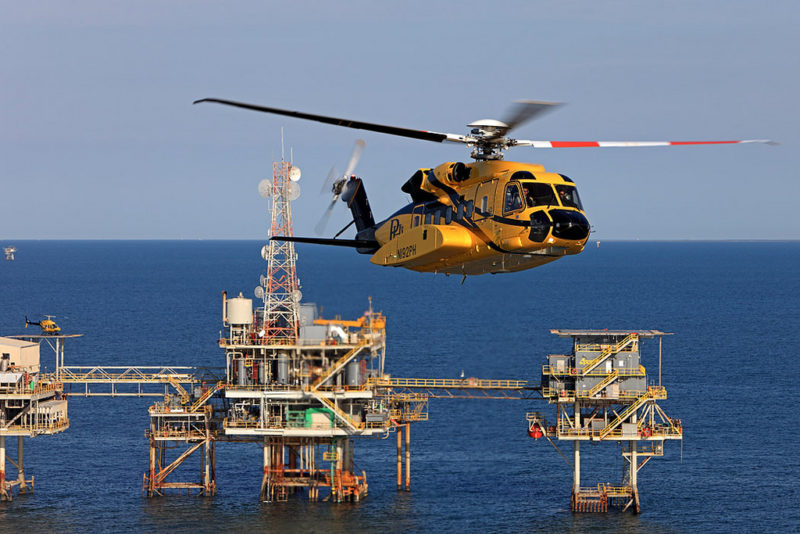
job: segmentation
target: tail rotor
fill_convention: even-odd
[[[327,188],[333,195],[332,200],[315,227],[315,231],[317,235],[322,235],[338,200],[349,188],[349,179],[355,169],[365,147],[365,141],[359,138],[356,142],[346,169],[345,174],[337,178],[337,174],[333,166],[322,186],[322,194]]]

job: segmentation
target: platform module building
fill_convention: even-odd
[[[50,435],[62,432],[68,428],[67,400],[63,395],[63,384],[52,377],[41,373],[39,343],[0,336],[0,500],[12,500],[15,486],[21,494],[33,490],[33,478],[27,479],[24,470],[24,437],[31,438],[42,435]],[[6,454],[6,437],[17,437],[17,456],[16,461]],[[17,470],[16,480],[6,476],[7,459]]]
[[[355,467],[352,438],[385,435],[391,426],[388,402],[371,383],[383,376],[385,341],[385,318],[370,309],[356,321],[319,319],[314,304],[299,304],[299,336],[294,340],[265,338],[260,310],[252,311],[251,300],[238,297],[226,300],[224,317],[227,335],[220,341],[226,355],[226,376],[225,395],[230,407],[222,428],[227,439],[259,441],[264,445],[262,498],[269,501],[282,500],[299,488],[307,488],[309,500],[320,499],[322,489],[332,501],[359,500],[367,494],[366,474]]]
[[[639,512],[638,472],[651,458],[664,455],[664,440],[682,440],[683,432],[680,420],[668,417],[656,401],[666,399],[666,388],[661,385],[661,340],[667,333],[656,330],[625,331],[621,330],[551,330],[555,335],[573,339],[572,351],[568,354],[550,354],[542,370],[542,396],[556,407],[556,419],[548,421],[540,411],[527,413],[529,433],[533,438],[546,437],[557,448],[552,439],[573,442],[573,480],[571,504],[573,511],[607,511],[609,506]],[[581,442],[613,441],[622,444],[622,456],[627,461],[622,482],[616,485],[601,483],[596,486],[586,487],[581,485]],[[659,367],[657,385],[655,379],[649,379],[641,362],[640,340],[657,338]]]

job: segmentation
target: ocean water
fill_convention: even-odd
[[[461,279],[376,267],[352,251],[304,246],[298,248],[303,300],[323,306],[323,314],[356,317],[366,309],[368,296],[388,317],[387,371],[396,376],[446,378],[465,376],[538,380],[546,353],[569,351],[569,341],[549,334],[551,328],[659,329],[673,333],[663,344],[663,381],[670,397],[659,405],[684,423],[684,444],[667,442],[664,458],[655,458],[640,471],[641,514],[574,514],[569,511],[571,470],[547,442],[526,436],[525,411],[553,411],[541,400],[431,400],[430,421],[412,426],[412,492],[396,492],[394,440],[356,440],[355,459],[370,481],[370,496],[359,504],[308,503],[301,499],[279,504],[259,503],[261,450],[255,445],[222,443],[217,447],[217,497],[206,498],[181,495],[147,500],[139,491],[147,464],[147,406],[155,399],[70,397],[70,428],[64,434],[26,439],[26,473],[35,477],[36,492],[0,505],[0,531],[121,531],[430,532],[497,532],[546,530],[554,532],[677,532],[796,531],[800,530],[798,426],[793,408],[800,375],[796,343],[800,322],[800,242],[604,242],[578,255],[524,273]],[[69,365],[165,365],[222,366],[225,357],[216,344],[221,326],[221,291],[250,296],[264,268],[256,241],[17,241],[17,261],[0,263],[0,335],[24,333],[24,318],[52,314],[65,331],[85,334],[67,345],[66,360]],[[624,464],[615,443],[584,447],[583,483],[617,482]],[[643,344],[643,362],[652,381],[657,377],[657,344]],[[43,349],[43,363],[52,368],[55,359]]]

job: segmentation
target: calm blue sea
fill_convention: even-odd
[[[538,380],[545,354],[569,350],[569,342],[549,334],[551,328],[659,329],[676,333],[664,341],[663,381],[670,395],[660,406],[684,423],[685,443],[667,443],[665,457],[654,459],[639,472],[643,514],[572,514],[569,510],[571,475],[567,465],[545,440],[532,440],[526,435],[525,411],[553,409],[540,401],[431,400],[430,421],[412,428],[412,493],[396,493],[394,440],[356,441],[356,463],[368,473],[369,498],[360,504],[259,503],[261,450],[253,444],[220,444],[217,457],[218,497],[212,498],[177,496],[147,500],[139,493],[149,453],[144,435],[150,398],[70,398],[71,428],[59,436],[28,439],[25,454],[27,473],[35,476],[37,493],[0,504],[0,531],[121,531],[430,532],[565,532],[681,532],[796,531],[800,528],[798,430],[795,396],[800,392],[798,333],[800,326],[800,242],[731,243],[605,242],[578,255],[524,273],[457,279],[377,267],[348,250],[299,246],[299,272],[305,301],[323,306],[325,315],[360,316],[369,296],[388,317],[387,370],[395,376],[456,378],[463,370],[466,376]],[[71,365],[175,365],[222,366],[223,354],[216,344],[220,328],[220,291],[250,296],[264,270],[259,241],[17,241],[17,261],[0,263],[0,334],[24,333],[24,316],[54,315],[64,331],[85,334],[67,345],[66,360]],[[583,483],[618,481],[624,465],[616,445],[586,446]],[[644,345],[644,364],[653,379],[657,371],[657,344]],[[54,358],[43,349],[44,363],[52,368]]]

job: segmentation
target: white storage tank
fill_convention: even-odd
[[[230,325],[248,325],[252,323],[253,317],[253,310],[252,299],[246,298],[245,299],[241,292],[238,297],[227,299],[226,303],[227,315],[227,320]]]

